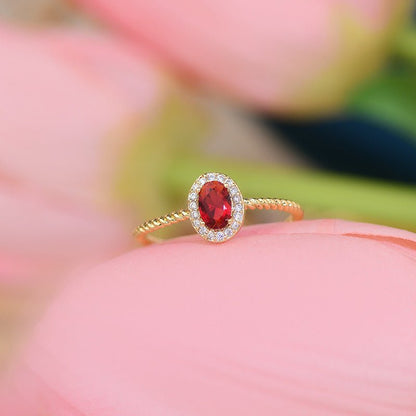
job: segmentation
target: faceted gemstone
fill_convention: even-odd
[[[202,219],[207,227],[211,229],[221,229],[227,226],[228,222],[231,217],[231,200],[230,195],[226,187],[220,181],[210,181],[203,185],[199,193],[199,211]]]

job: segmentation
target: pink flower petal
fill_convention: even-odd
[[[416,234],[374,225],[324,220],[320,221],[247,227],[229,243],[214,247],[194,236],[134,251],[103,265],[72,281],[47,312],[26,352],[24,362],[9,385],[22,403],[31,409],[25,415],[35,414],[107,416],[238,415],[286,415],[333,416],[342,414],[407,416],[415,414],[416,368]]]
[[[0,211],[0,252],[6,257],[11,256],[46,265],[67,265],[117,253],[129,243],[122,211],[113,197],[114,178],[122,149],[137,136],[138,129],[159,105],[162,94],[161,77],[153,64],[144,56],[131,51],[129,47],[105,35],[58,31],[19,31],[2,26],[0,48]],[[43,275],[49,272],[41,267],[31,274]]]
[[[332,110],[344,100],[347,93],[359,82],[378,67],[385,56],[392,26],[404,15],[406,1],[366,0],[321,0],[317,1],[303,0],[286,1],[264,0],[251,2],[212,0],[184,0],[172,2],[163,0],[121,0],[116,2],[108,0],[77,0],[90,10],[126,33],[138,44],[146,46],[190,78],[198,80],[203,85],[249,104],[283,112],[307,113]]]

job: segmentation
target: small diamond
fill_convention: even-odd
[[[216,175],[213,173],[209,173],[207,176],[208,181],[214,181],[216,179]]]
[[[200,228],[199,227],[199,232],[202,236],[203,235],[207,234],[208,231],[206,227],[204,226]]]
[[[202,178],[199,178],[197,182],[199,186],[201,186],[205,184],[206,183],[206,179],[204,177],[200,177]]]
[[[195,192],[191,192],[189,195],[189,199],[191,200],[195,200],[197,198],[197,194]]]
[[[236,211],[237,211],[241,212],[243,209],[242,203],[241,205],[240,203],[235,206]]]
[[[195,202],[191,202],[190,207],[190,209],[195,210],[197,207],[197,203]]]
[[[235,203],[239,203],[240,202],[240,198],[239,195],[235,195],[233,198],[233,200]]]
[[[194,211],[193,213],[192,211],[192,217],[194,218],[198,218],[199,216],[199,215],[198,211]]]
[[[215,236],[214,232],[212,231],[209,232],[207,238],[208,236],[208,239],[212,240]]]
[[[230,194],[234,196],[235,195],[238,193],[238,189],[235,187],[231,187]]]
[[[243,213],[239,212],[235,215],[235,219],[238,221],[241,221],[242,219],[242,214]]]
[[[225,233],[226,237],[230,237],[232,235],[233,231],[229,228],[228,227],[225,231]]]
[[[224,233],[222,232],[218,232],[216,238],[217,236],[217,240],[223,240],[224,238]]]
[[[235,230],[239,228],[239,223],[238,222],[234,222],[231,227]]]
[[[193,225],[197,228],[201,225],[201,221],[197,219],[198,220],[193,220]]]
[[[221,182],[224,182],[225,180],[225,175],[221,174],[220,173],[217,177],[217,180]]]

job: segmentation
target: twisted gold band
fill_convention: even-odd
[[[148,244],[153,242],[148,235],[150,233],[185,220],[189,219],[189,211],[183,210],[179,211],[175,211],[169,214],[147,221],[136,227],[133,234],[142,244]]]
[[[289,213],[293,220],[301,220],[304,214],[303,210],[299,204],[293,201],[288,200],[284,199],[270,198],[252,198],[248,199],[244,199],[244,203],[245,209],[249,209],[252,210],[256,209],[277,210]]]
[[[188,210],[180,210],[145,222],[137,227],[134,231],[133,235],[143,244],[148,244],[154,242],[154,239],[149,238],[149,234],[153,232],[166,227],[186,220],[190,218],[190,214]],[[298,203],[286,199],[268,198],[251,198],[249,199],[244,199],[244,208],[247,210],[261,209],[282,211],[290,214],[292,220],[301,220],[303,217],[303,211],[301,207]]]

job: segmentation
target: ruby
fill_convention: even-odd
[[[204,184],[199,193],[199,211],[202,219],[207,227],[211,229],[220,229],[224,228],[228,225],[228,221],[231,217],[231,200],[230,195],[226,187],[220,181],[212,181]]]

